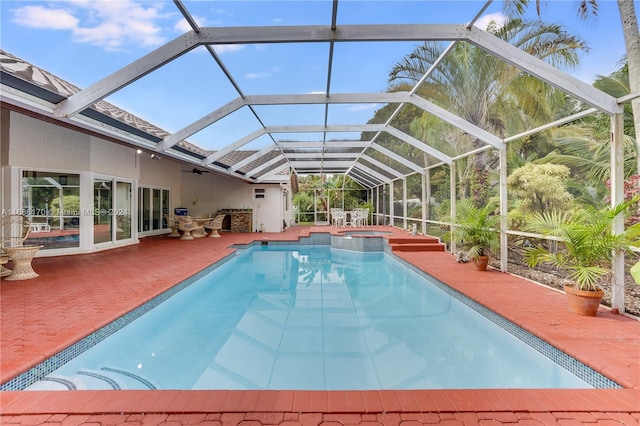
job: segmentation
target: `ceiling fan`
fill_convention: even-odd
[[[205,170],[201,170],[197,168],[194,167],[192,170],[183,170],[183,172],[191,173],[195,174],[200,175],[204,173],[208,173],[211,171]]]

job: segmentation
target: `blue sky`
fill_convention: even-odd
[[[22,1],[0,0],[0,46],[5,50],[53,73],[82,88],[86,87],[187,31],[189,27],[173,2],[168,0],[148,1],[105,0],[91,1]],[[170,132],[174,132],[237,97],[237,93],[205,49],[199,48],[108,97],[107,100]],[[258,45],[218,46],[217,51],[244,94],[324,92],[326,88],[328,45],[289,45]],[[581,68],[569,72],[590,84],[599,75],[607,75],[616,69],[625,49],[616,1],[599,1],[598,19],[580,20],[577,16],[577,1],[556,1],[544,2],[542,14],[546,21],[562,24],[568,32],[581,35],[592,50],[583,56]],[[328,25],[331,20],[331,2],[318,0],[298,1],[183,1],[200,26],[297,25]],[[485,2],[477,1],[384,1],[344,0],[339,3],[338,24],[449,23],[464,23],[470,20]],[[383,92],[387,87],[388,72],[418,43],[342,43],[336,44],[331,89],[333,93],[356,92]],[[203,148],[218,149],[261,127],[252,112],[244,108],[188,139]],[[324,106],[255,107],[265,125],[302,124],[322,124]],[[381,105],[330,106],[329,122],[333,124],[365,123]],[[501,20],[502,2],[493,2],[481,20],[479,26],[491,19]],[[322,135],[292,135],[289,139],[301,137],[310,140],[319,140]],[[262,139],[246,147],[255,148],[266,142]]]

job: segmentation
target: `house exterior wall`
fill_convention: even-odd
[[[283,219],[289,222],[284,213],[285,208],[281,185],[254,185],[216,173],[192,174],[192,165],[186,165],[162,156],[160,160],[153,159],[150,152],[137,153],[136,148],[116,143],[73,129],[45,121],[14,111],[3,109],[0,131],[0,182],[2,189],[0,204],[3,210],[20,209],[21,170],[40,170],[54,172],[71,172],[81,174],[81,208],[89,212],[93,207],[93,178],[113,178],[132,183],[132,225],[134,232],[129,243],[137,243],[138,187],[145,186],[171,190],[170,213],[177,207],[186,207],[191,215],[214,215],[219,209],[253,209],[253,231],[278,232],[283,229]],[[92,220],[80,218],[81,246],[67,252],[83,252],[95,250],[93,239]],[[255,199],[254,191],[256,187],[265,188],[265,199]]]
[[[90,136],[82,133],[36,119],[16,112],[11,112],[10,117],[9,142],[9,151],[8,164],[15,167],[24,167],[54,170],[71,170],[75,171],[90,170]]]
[[[89,170],[95,173],[131,179],[139,179],[140,170],[136,165],[137,158],[136,150],[130,147],[125,146],[102,140],[91,136],[90,140],[89,151],[90,164],[89,162]]]
[[[261,230],[265,232],[280,232],[283,228],[284,210],[285,208],[281,185],[252,185],[252,194],[253,198],[252,203],[254,214],[254,229]],[[265,188],[264,198],[260,199],[255,199],[255,189],[261,189]],[[288,225],[288,218],[286,218],[287,223]]]

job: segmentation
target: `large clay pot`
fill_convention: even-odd
[[[598,310],[601,300],[604,295],[604,291],[600,289],[596,291],[586,291],[577,289],[571,286],[565,285],[564,288],[570,308],[574,312],[580,315],[589,316],[595,316]]]
[[[482,271],[486,271],[489,261],[489,256],[485,255],[481,255],[483,256],[478,256],[473,259],[475,265],[477,270]]]

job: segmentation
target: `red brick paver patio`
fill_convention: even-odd
[[[595,318],[580,317],[569,312],[562,293],[498,271],[476,272],[471,264],[457,264],[453,256],[447,253],[407,251],[394,253],[621,384],[624,389],[547,389],[380,391],[126,391],[0,392],[0,423],[32,425],[124,424],[307,425],[408,425],[429,424],[452,425],[597,425],[640,424],[640,321],[601,309]],[[223,234],[222,238],[206,238],[187,242],[158,237],[143,239],[140,244],[86,255],[34,259],[34,268],[42,276],[28,281],[1,281],[0,290],[0,382],[7,381],[230,253],[229,245],[265,238],[273,240],[295,239],[310,232],[336,232],[332,227],[294,227],[281,234]],[[404,236],[407,232],[386,228]]]

